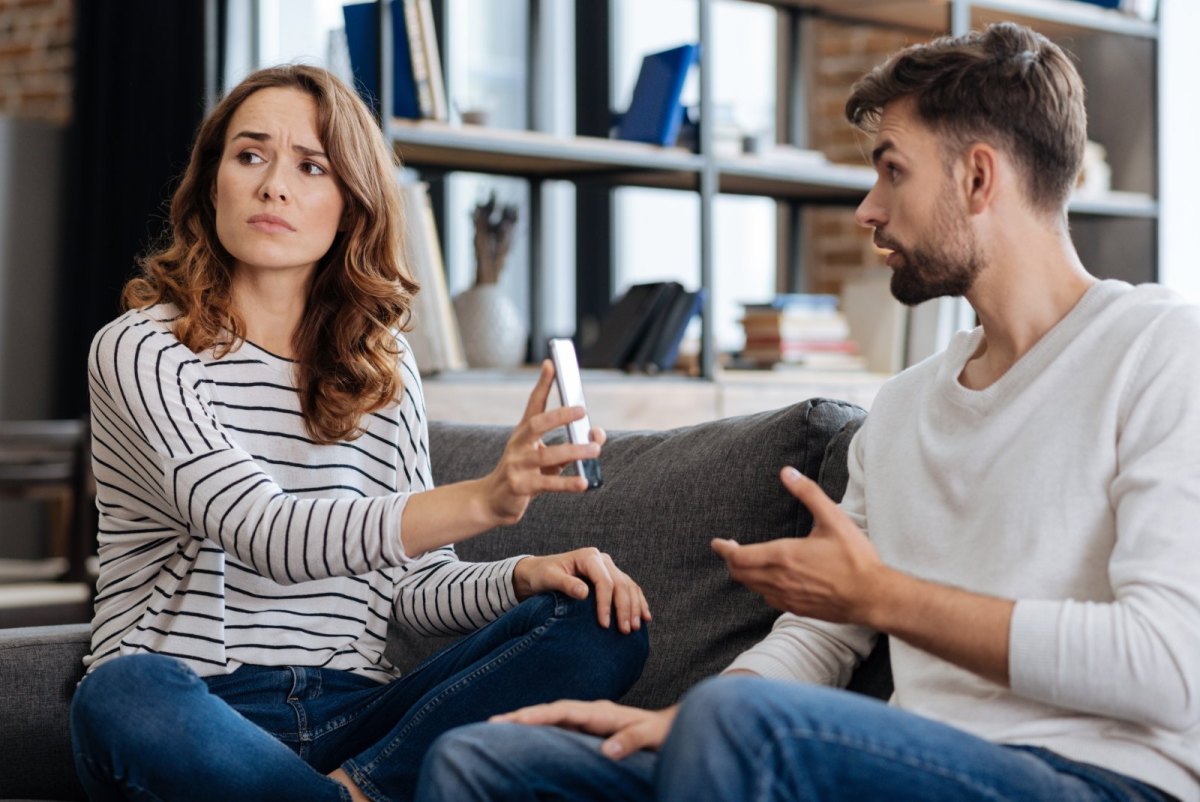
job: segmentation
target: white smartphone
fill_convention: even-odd
[[[555,381],[562,406],[582,406],[586,409],[581,377],[573,342],[569,339],[555,338],[549,341],[549,353],[555,369]],[[589,490],[601,487],[602,477],[598,459],[576,460],[575,468],[578,474],[587,480]],[[572,444],[585,444],[589,442],[591,426],[586,413],[584,417],[567,425],[568,439]]]

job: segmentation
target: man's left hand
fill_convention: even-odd
[[[587,547],[564,553],[539,557],[525,557],[518,562],[513,575],[513,582],[518,599],[524,599],[541,592],[558,591],[577,599],[587,598],[589,581],[596,590],[597,620],[604,629],[610,627],[614,610],[619,631],[625,634],[641,629],[642,621],[651,621],[650,609],[640,586],[614,564],[610,556],[593,547]]]
[[[789,466],[780,473],[786,488],[810,510],[815,525],[807,538],[790,538],[743,546],[731,540],[714,539],[711,546],[728,564],[731,577],[761,595],[774,608],[799,615],[839,623],[867,624],[873,593],[881,577],[887,570],[873,544],[845,513],[811,480]]]

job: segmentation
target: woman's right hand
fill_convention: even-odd
[[[586,413],[582,407],[561,407],[549,411],[545,409],[554,377],[554,367],[547,359],[542,365],[538,380],[531,394],[522,418],[515,428],[495,469],[482,480],[481,485],[485,507],[497,525],[511,525],[520,521],[531,500],[543,492],[582,492],[587,490],[587,481],[584,477],[560,475],[563,468],[577,460],[598,458],[605,436],[602,430],[594,427],[591,433],[592,442],[580,445],[566,443],[546,445],[542,439],[547,433],[584,417]]]
[[[544,492],[584,492],[588,482],[582,477],[560,475],[562,467],[576,460],[598,457],[606,436],[601,429],[592,428],[590,443],[581,445],[563,444],[548,446],[541,440],[545,434],[585,415],[581,407],[558,408],[547,412],[545,407],[554,375],[552,363],[545,361],[522,418],[513,433],[496,468],[483,478],[459,482],[411,494],[402,513],[401,538],[403,550],[411,559],[435,548],[458,542],[500,525],[510,525],[519,522],[533,497]]]

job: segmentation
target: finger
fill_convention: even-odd
[[[609,628],[612,617],[612,611],[614,580],[605,562],[606,555],[596,551],[586,557],[582,567],[583,574],[590,579],[595,590],[595,598],[598,621],[603,628]]]
[[[575,461],[598,458],[602,449],[599,444],[589,443],[577,445],[568,443],[564,443],[538,449],[535,455],[538,465],[543,468],[561,468]]]
[[[558,407],[549,411],[539,412],[528,419],[529,433],[535,441],[547,433],[564,426],[576,420],[582,419],[587,413],[582,406]]]
[[[530,496],[542,493],[581,493],[588,490],[588,482],[586,478],[581,476],[570,476],[553,474],[549,475],[539,474],[530,492],[524,494]]]
[[[640,597],[642,610],[641,619],[648,622],[654,620],[646,597],[643,589],[639,585],[638,592]]]
[[[601,750],[606,756],[614,760],[618,760],[642,749],[659,747],[663,739],[663,728],[661,724],[653,719],[644,719],[619,730],[602,743]]]
[[[787,489],[808,508],[815,522],[820,521],[826,521],[844,515],[837,503],[830,499],[817,483],[805,476],[793,467],[787,466],[781,470],[781,480]]]
[[[608,702],[584,702],[572,700],[562,700],[552,703],[527,707],[508,713],[491,717],[488,721],[525,724],[561,726],[601,735],[609,735],[630,722],[638,711]]]
[[[632,631],[632,620],[635,612],[634,601],[633,583],[624,573],[619,571],[606,555],[605,560],[610,573],[613,577],[613,606],[619,631],[623,634],[628,634]]]
[[[549,359],[543,360],[538,379],[532,391],[521,420],[527,420],[544,411],[548,400],[550,389],[554,374],[553,364]]]
[[[712,548],[724,559],[731,569],[760,568],[769,566],[777,561],[776,548],[773,540],[765,543],[746,545],[741,545],[731,540],[713,539]]]
[[[590,434],[592,442],[602,445],[607,441],[607,434],[601,427],[593,427]]]

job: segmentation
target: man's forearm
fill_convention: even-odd
[[[1004,686],[1009,686],[1009,637],[1014,601],[978,594],[916,578],[898,571],[885,569],[874,589],[864,624],[904,641],[910,645],[969,670]]]

